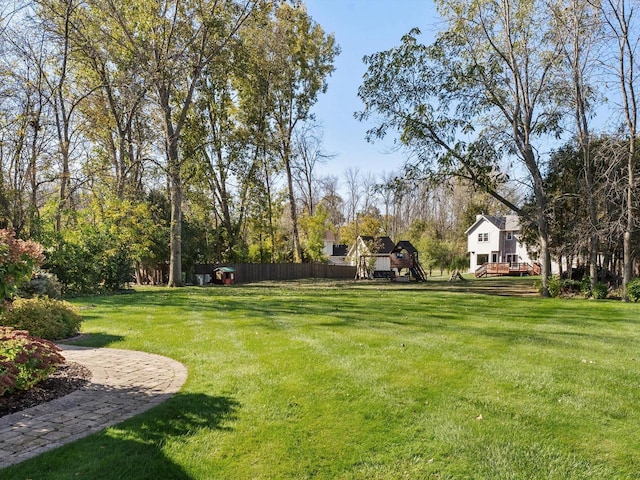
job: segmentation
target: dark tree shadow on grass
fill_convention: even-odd
[[[12,467],[0,471],[0,479],[46,478],[52,480],[77,478],[154,480],[161,479],[186,480],[191,478],[185,470],[165,455],[162,447],[169,441],[186,442],[200,430],[230,430],[228,423],[234,420],[239,403],[230,397],[215,397],[203,394],[185,394],[176,395],[158,407],[104,431],[51,451]]]
[[[122,341],[126,337],[119,335],[114,335],[103,332],[96,332],[92,333],[82,333],[74,337],[62,340],[57,343],[68,345],[74,345],[79,346],[100,348],[103,347],[108,347],[113,344]]]

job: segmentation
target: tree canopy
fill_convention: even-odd
[[[585,183],[580,191],[592,192],[599,179],[594,179],[590,143],[591,136],[590,121],[594,115],[597,95],[595,75],[605,75],[607,68],[621,66],[614,76],[620,81],[629,145],[635,145],[634,111],[630,109],[635,103],[632,56],[635,48],[624,34],[634,27],[634,2],[610,2],[554,1],[482,0],[471,2],[452,0],[442,0],[436,3],[445,24],[433,43],[426,45],[419,41],[420,31],[416,28],[405,35],[399,46],[365,57],[368,69],[358,93],[365,107],[356,117],[374,123],[368,134],[371,140],[391,134],[417,158],[413,168],[424,178],[453,177],[466,180],[491,195],[512,211],[524,217],[530,217],[537,230],[535,243],[542,268],[543,294],[548,294],[546,282],[550,275],[552,234],[550,227],[553,200],[549,192],[549,153],[561,141],[579,143]],[[629,147],[626,198],[625,269],[635,262],[628,241],[635,230],[636,187],[633,177],[638,164],[635,148]],[[587,262],[597,263],[598,242],[597,205],[589,193],[586,207],[589,212],[591,253]],[[526,195],[516,198],[504,194],[504,186],[514,180],[526,185]],[[608,67],[592,54],[596,48],[613,53]],[[607,23],[614,42],[606,44]],[[625,283],[631,277],[625,270]]]

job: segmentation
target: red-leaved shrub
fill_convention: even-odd
[[[28,390],[34,385],[48,377],[58,366],[63,364],[65,360],[60,353],[60,349],[52,342],[29,335],[27,331],[14,329],[10,327],[0,326],[0,396],[10,393],[16,390]]]
[[[18,287],[29,280],[31,278],[35,268],[44,262],[43,248],[41,244],[30,240],[23,240],[16,238],[14,231],[9,229],[0,229],[0,300],[9,299],[14,295]]]

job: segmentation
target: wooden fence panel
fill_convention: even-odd
[[[291,263],[275,264],[256,264],[243,263],[239,264],[200,264],[195,266],[194,274],[210,274],[213,279],[213,270],[220,266],[226,266],[233,267],[236,271],[235,278],[237,283],[250,283],[264,281],[283,281],[310,278],[341,279],[351,279],[355,278],[356,270],[356,266],[342,266],[317,263],[309,263],[295,264]]]

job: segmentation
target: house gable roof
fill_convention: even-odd
[[[497,216],[483,215],[478,215],[475,222],[465,232],[467,235],[475,229],[480,224],[487,221],[501,231],[516,231],[520,230],[519,216],[515,215]]]
[[[359,236],[357,241],[364,245],[368,251],[371,246],[375,247],[375,252],[367,252],[367,254],[372,255],[386,255],[391,253],[395,249],[395,245],[393,241],[387,236],[380,237],[366,236]]]
[[[392,252],[395,248],[395,243],[387,236],[379,237],[374,240],[374,244],[377,248],[377,252],[374,253],[383,254],[388,254]]]
[[[506,220],[504,216],[487,216],[489,215],[483,217],[487,220],[500,230],[504,230],[505,224],[506,224]]]
[[[520,229],[520,221],[519,216],[515,215],[507,215],[505,218],[505,230],[510,231],[519,231]]]

